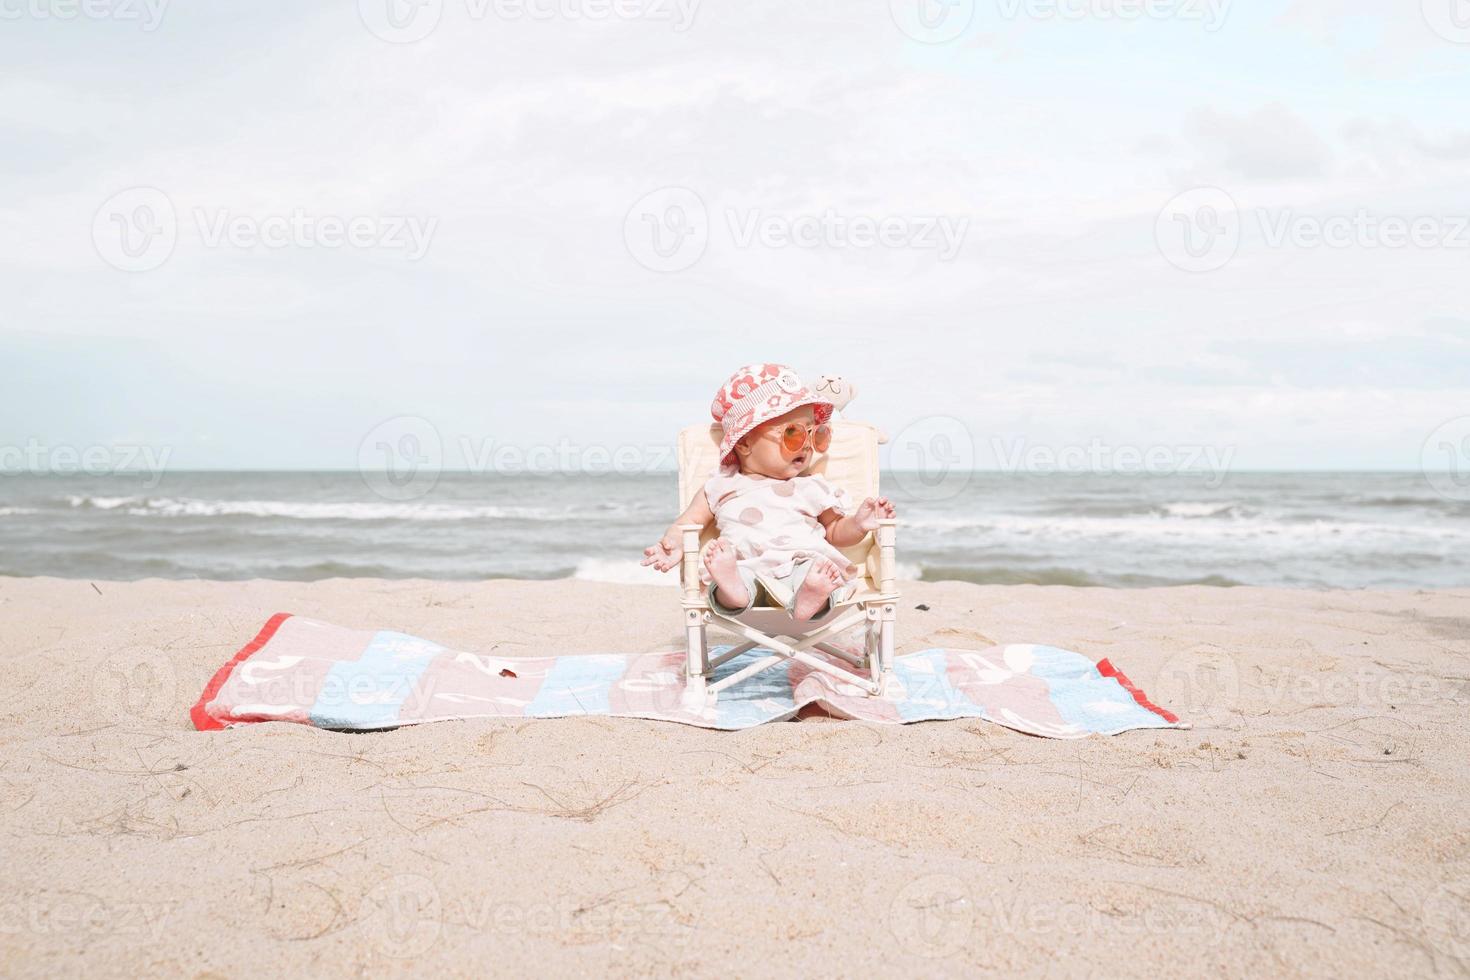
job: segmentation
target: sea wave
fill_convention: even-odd
[[[33,515],[38,513],[37,509],[24,507],[0,507],[0,517]]]
[[[1301,521],[1257,519],[1208,520],[1189,518],[1174,518],[1158,515],[1133,517],[1043,517],[1016,515],[997,515],[992,517],[940,518],[901,520],[899,528],[900,547],[906,532],[936,532],[947,535],[966,532],[976,535],[978,544],[989,538],[1010,536],[1072,539],[1130,537],[1157,539],[1224,540],[1290,539],[1301,540],[1374,538],[1387,541],[1410,539],[1470,539],[1470,526],[1431,525],[1327,520]]]
[[[1161,505],[1164,516],[1188,519],[1199,519],[1226,516],[1236,519],[1246,516],[1246,510],[1234,502],[1172,502]]]
[[[539,521],[592,519],[592,516],[545,508],[465,504],[367,502],[321,502],[132,497],[87,497],[74,495],[67,498],[72,508],[111,511],[123,508],[128,515],[150,517],[250,517],[304,520],[397,521],[525,520]]]

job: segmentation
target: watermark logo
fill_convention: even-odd
[[[927,959],[941,959],[950,957],[961,951],[969,941],[974,927],[975,908],[970,886],[958,877],[946,874],[933,874],[911,881],[900,890],[891,903],[887,923],[899,946],[910,954]]]
[[[177,709],[177,679],[171,663],[164,653],[154,647],[128,647],[110,655],[93,673],[93,701],[101,714],[133,723],[155,722],[171,716]]]
[[[1149,691],[1156,703],[1163,705],[1188,721],[1217,723],[1223,720],[1240,705],[1241,684],[1238,666],[1234,658],[1220,650],[1196,647],[1169,657],[1161,666]]]
[[[416,416],[397,416],[381,423],[368,433],[358,447],[358,469],[368,488],[384,499],[403,502],[420,498],[431,492],[438,481],[443,466],[443,445],[438,429],[426,419]]]
[[[358,0],[359,17],[364,25],[373,35],[386,42],[398,44],[414,43],[428,37],[438,26],[443,14],[444,0]]]
[[[443,915],[441,898],[433,882],[423,876],[403,874],[380,883],[363,898],[357,925],[376,949],[390,957],[405,958],[419,956],[429,951],[439,938],[442,929]]]
[[[1217,187],[1202,187],[1184,192],[1168,202],[1158,216],[1155,228],[1155,239],[1160,252],[1172,264],[1185,272],[1198,273],[1215,271],[1227,265],[1234,257],[1239,247],[1241,236],[1240,211],[1231,195]]]
[[[163,191],[152,187],[133,187],[113,195],[95,212],[92,230],[93,243],[100,257],[111,266],[126,272],[143,272],[155,269],[164,264],[173,253],[178,237],[178,222],[173,203]]]
[[[151,33],[159,28],[170,0],[0,0],[0,21],[15,21],[26,19],[67,22],[81,19],[91,21],[136,22],[142,31]]]
[[[895,24],[906,35],[916,41],[927,44],[943,44],[957,39],[968,29],[974,18],[977,0],[889,0],[890,13]]]
[[[1446,40],[1458,44],[1470,44],[1470,0],[1421,0],[1421,9],[1425,21],[1434,32]]]
[[[1458,501],[1470,501],[1470,416],[1461,416],[1444,423],[1434,430],[1426,440],[1421,450],[1421,471],[1431,488],[1444,499]]]
[[[639,199],[626,214],[624,224],[624,239],[630,253],[637,262],[652,271],[665,273],[682,271],[691,267],[703,256],[709,241],[710,227],[708,211],[702,199],[696,192],[684,187],[666,187],[654,191]]]
[[[950,499],[962,493],[972,479],[975,460],[975,446],[973,436],[963,421],[950,416],[929,416],[918,419],[900,431],[890,444],[889,466],[894,480],[905,493],[913,499],[923,501],[937,501]]]

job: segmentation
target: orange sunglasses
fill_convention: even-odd
[[[831,427],[826,424],[808,426],[793,422],[786,424],[779,432],[779,443],[784,456],[792,458],[801,453],[809,443],[816,452],[821,453],[828,449],[831,439]]]

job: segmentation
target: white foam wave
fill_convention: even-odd
[[[117,498],[72,496],[67,499],[72,507],[114,510],[124,506],[130,516],[181,517],[225,517],[236,516],[309,520],[381,521],[386,520],[424,521],[450,521],[484,519],[543,520],[576,519],[575,515],[559,514],[544,508],[486,505],[377,502],[296,502],[261,500],[217,500],[182,498]]]
[[[9,516],[20,516],[38,514],[37,509],[22,507],[0,507],[0,517]]]
[[[1426,525],[1317,520],[1292,522],[1260,519],[1243,519],[1220,521],[1178,519],[1155,514],[1151,516],[1117,517],[1041,517],[1012,515],[948,519],[902,521],[898,530],[901,551],[904,531],[969,532],[983,545],[988,537],[1067,540],[1102,539],[1133,539],[1209,541],[1222,540],[1296,541],[1359,540],[1403,541],[1407,539],[1443,540],[1449,538],[1470,539],[1470,526]]]
[[[679,581],[677,569],[662,574],[649,567],[642,566],[638,560],[625,559],[587,558],[580,560],[571,577],[575,579],[620,584],[677,585]],[[918,580],[922,574],[922,568],[917,564],[899,562],[896,567],[896,575],[901,580]]]
[[[1237,505],[1231,502],[1218,503],[1204,502],[1173,502],[1162,504],[1164,513],[1169,517],[1190,519],[1209,518],[1223,515],[1235,517]]]
[[[74,508],[80,508],[87,507],[102,510],[111,510],[127,505],[141,503],[143,498],[133,496],[115,497],[92,497],[77,495],[69,495],[67,499],[70,506]]]
[[[642,566],[638,560],[624,559],[586,558],[579,561],[571,577],[580,580],[620,584],[677,586],[679,582],[677,569],[662,574],[651,567]]]

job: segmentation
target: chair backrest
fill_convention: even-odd
[[[820,455],[805,472],[812,474],[820,474],[833,484],[846,490],[854,505],[866,497],[879,495],[879,446],[881,439],[879,429],[868,424],[844,419],[833,420],[833,436],[828,451]],[[678,508],[681,512],[718,467],[718,450],[722,433],[719,425],[691,425],[680,431],[677,445],[679,477],[678,488]],[[871,533],[856,545],[842,550],[849,560],[868,569],[870,579],[874,573],[874,564],[868,561],[875,542]],[[717,533],[712,525],[702,537],[702,542],[713,539]]]

